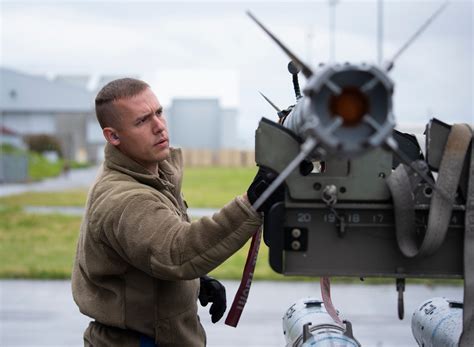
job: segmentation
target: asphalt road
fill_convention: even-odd
[[[39,182],[8,184],[0,184],[0,196],[5,196],[19,194],[31,191],[58,191],[77,188],[88,188],[94,180],[96,176],[99,166],[95,166],[84,169],[75,169],[70,171],[69,174],[43,180]]]
[[[42,346],[82,346],[82,334],[90,319],[80,314],[72,299],[69,281],[0,280],[0,347],[21,346],[25,347]],[[367,286],[361,283],[353,285],[332,285],[333,303],[340,312],[343,318],[352,321],[355,336],[363,346],[372,346],[383,347],[394,346],[401,347],[416,346],[411,331],[411,316],[415,309],[425,300],[433,297],[442,296],[452,299],[462,300],[462,287],[441,286],[437,287],[430,287],[408,284],[405,293],[405,310],[406,318],[402,321],[398,320],[396,310],[397,296],[394,285]],[[281,318],[291,304],[300,298],[312,296],[319,297],[319,283],[297,282],[257,282],[252,286],[248,302],[237,328],[228,327],[221,322],[211,324],[206,308],[200,309],[200,316],[208,336],[208,346],[238,347],[243,346],[263,347],[268,346],[285,346],[285,339],[282,331]],[[225,281],[228,301],[231,302],[238,285],[237,281]]]

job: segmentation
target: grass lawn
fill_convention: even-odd
[[[28,173],[31,180],[36,181],[46,178],[50,177],[54,177],[58,176],[61,172],[63,168],[63,160],[58,160],[55,162],[50,162],[44,157],[36,153],[30,152],[28,156],[29,158],[29,171]]]
[[[0,205],[0,277],[5,278],[69,278],[70,276],[80,222],[80,218],[60,215],[36,215],[23,213],[20,208]]]
[[[29,205],[34,206],[84,206],[87,195],[87,190],[69,190],[62,192],[32,192],[4,197],[0,197],[0,206],[7,206],[20,207]]]
[[[189,207],[213,207],[217,208],[223,206],[233,198],[244,193],[252,181],[257,171],[256,167],[254,168],[189,168],[185,170],[182,190]]]

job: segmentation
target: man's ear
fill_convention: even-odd
[[[114,128],[108,127],[107,127],[103,129],[103,134],[105,138],[107,141],[108,142],[113,145],[116,146],[120,145],[120,139],[117,132]]]

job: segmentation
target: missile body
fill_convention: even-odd
[[[448,300],[440,297],[436,297],[423,302],[421,306],[413,313],[411,325],[413,335],[419,346],[430,347],[443,347],[458,346],[459,340],[462,330],[462,303]]]
[[[304,298],[299,300],[288,309],[283,317],[283,329],[287,347],[349,347],[356,347],[360,346],[357,341],[353,338],[349,322],[349,328],[337,324],[330,316],[327,312],[322,301],[314,298]]]

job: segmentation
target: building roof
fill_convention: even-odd
[[[55,75],[54,81],[65,82],[88,90],[88,86],[91,80],[92,79],[90,75],[65,74],[61,74],[56,76]]]
[[[14,131],[2,125],[0,125],[0,134],[4,135],[17,136],[21,136],[21,135]]]
[[[94,97],[93,93],[83,88],[61,81],[51,81],[44,77],[25,74],[6,68],[0,67],[0,111],[7,112],[55,112],[92,112],[94,108]]]
[[[140,77],[136,75],[130,75],[125,74],[121,75],[101,75],[95,85],[94,91],[97,93],[103,87],[110,82],[114,80],[128,77],[138,79],[140,79]]]

